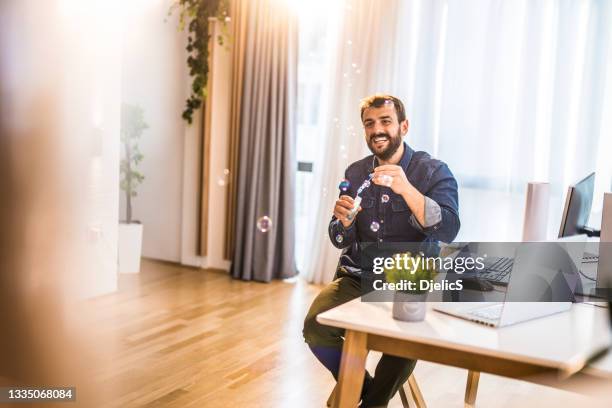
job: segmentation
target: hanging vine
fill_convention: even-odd
[[[187,42],[186,49],[188,53],[187,63],[192,80],[191,91],[182,114],[183,119],[192,124],[193,115],[202,105],[207,96],[207,91],[209,67],[208,63],[209,51],[208,45],[210,40],[209,29],[209,18],[214,17],[223,24],[222,32],[216,39],[220,45],[224,45],[225,40],[228,36],[227,30],[228,12],[228,0],[176,0],[169,10],[168,15],[172,14],[176,9],[180,9],[179,20],[179,30],[183,31],[187,26]]]

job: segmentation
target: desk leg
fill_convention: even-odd
[[[464,398],[466,408],[473,408],[475,405],[480,374],[480,372],[469,370],[467,380],[465,395],[465,400]]]
[[[367,333],[350,330],[346,330],[345,339],[342,354],[337,392],[333,402],[334,408],[354,408],[358,406],[365,373],[365,366],[367,354]]]

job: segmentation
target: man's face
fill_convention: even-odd
[[[403,120],[402,124],[398,122],[397,114],[393,103],[386,103],[379,107],[371,107],[364,110],[362,122],[364,126],[366,142],[371,152],[381,160],[389,160],[402,144],[402,138],[406,133],[408,129],[408,122]]]

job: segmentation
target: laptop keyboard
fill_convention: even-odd
[[[501,316],[502,309],[504,304],[497,304],[495,305],[489,306],[482,308],[477,309],[467,312],[471,315],[481,319],[490,320],[498,320]]]
[[[485,269],[477,273],[477,277],[481,279],[486,280],[498,285],[507,286],[509,281],[510,273],[512,269],[513,265],[513,258],[504,257],[499,258],[492,264]]]
[[[582,263],[598,263],[599,259],[599,257],[597,254],[593,254],[588,252],[585,252],[583,255]]]
[[[477,273],[477,277],[497,285],[506,286],[508,285],[511,271],[513,266],[513,259],[506,257],[500,257],[485,269]],[[598,255],[586,252],[583,255],[582,263],[598,263]]]

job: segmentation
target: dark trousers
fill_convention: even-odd
[[[362,295],[359,278],[343,273],[339,270],[335,280],[325,287],[314,300],[305,319],[303,333],[306,342],[319,361],[330,371],[336,380],[338,380],[341,352],[344,340],[344,329],[322,325],[316,321],[316,315]],[[377,366],[373,378],[366,372],[362,394],[362,402],[361,407],[386,407],[389,401],[406,381],[414,369],[416,361],[384,354]]]

